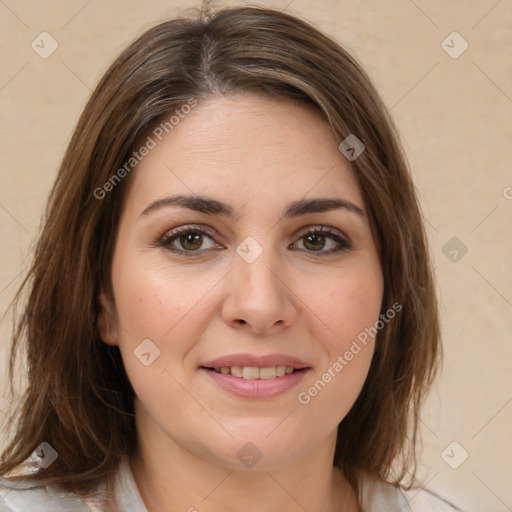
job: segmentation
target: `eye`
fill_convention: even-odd
[[[159,245],[164,247],[177,254],[187,256],[192,256],[197,253],[207,249],[217,248],[221,247],[213,241],[212,235],[202,229],[189,226],[184,226],[164,235],[158,242]],[[209,239],[209,243],[205,248],[205,238]]]
[[[323,254],[328,254],[337,253],[344,250],[349,250],[353,248],[352,244],[345,238],[336,232],[326,228],[323,227],[319,228],[313,228],[302,234],[299,239],[300,243],[298,248],[306,250],[308,252]],[[330,250],[323,250],[326,248]]]
[[[200,228],[192,226],[183,226],[165,234],[157,243],[175,254],[186,256],[195,256],[199,253],[209,249],[220,248],[224,248],[213,240],[213,233],[207,232],[204,228]],[[324,227],[310,229],[299,236],[298,242],[289,246],[317,255],[327,255],[337,253],[346,250],[354,248],[347,238],[336,232]]]

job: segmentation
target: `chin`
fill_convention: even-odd
[[[232,434],[234,438],[225,438],[217,443],[212,442],[209,448],[213,458],[217,459],[218,464],[230,470],[237,471],[243,470],[262,471],[275,471],[283,468],[291,463],[306,451],[307,443],[303,432],[296,436],[290,431],[290,425],[286,429],[279,425],[283,418],[277,418],[267,419],[258,425],[254,423],[249,428],[230,428],[226,424],[226,429]]]

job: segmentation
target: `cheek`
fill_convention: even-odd
[[[145,376],[156,371],[164,372],[167,367],[180,373],[184,371],[183,362],[187,354],[206,327],[211,317],[211,296],[209,292],[219,279],[218,275],[206,272],[194,272],[190,269],[182,271],[170,270],[170,266],[161,262],[143,261],[127,251],[123,256],[115,260],[112,277],[120,329],[119,334],[119,345],[127,373],[136,380],[139,375]],[[152,379],[152,385],[158,385],[159,381]],[[141,380],[140,386],[149,385]],[[147,367],[143,364],[152,361]],[[170,380],[168,374],[164,381]],[[141,357],[149,352],[150,356]]]
[[[162,341],[179,323],[188,321],[188,316],[205,297],[210,285],[208,275],[203,275],[201,280],[195,279],[186,272],[171,271],[160,263],[156,264],[150,261],[138,261],[134,258],[125,258],[116,262],[116,270],[113,274],[114,288],[116,292],[116,303],[120,319],[125,325],[127,330],[134,336],[153,337]]]
[[[351,342],[378,320],[381,308],[383,292],[383,282],[380,267],[368,265],[359,269],[352,269],[338,279],[327,282],[317,292],[317,310],[322,312],[318,315],[324,319],[330,337],[329,345],[336,350],[347,350]]]
[[[115,260],[112,277],[120,329],[118,342],[126,372],[134,390],[145,410],[154,418],[165,418],[171,403],[173,409],[187,410],[191,405],[187,394],[183,392],[178,382],[184,381],[181,363],[203,327],[206,301],[200,302],[205,294],[204,290],[198,290],[184,274],[163,269],[161,265],[138,261],[134,258],[125,257]],[[193,413],[201,414],[200,410]]]
[[[320,414],[332,428],[344,418],[356,400],[366,380],[373,355],[376,335],[375,326],[380,314],[383,288],[380,267],[365,266],[361,271],[353,271],[333,282],[325,283],[317,292],[313,301],[312,308],[326,327],[323,337],[316,339],[322,342],[326,357],[308,381],[301,388],[298,398],[300,404],[311,411],[313,418]]]

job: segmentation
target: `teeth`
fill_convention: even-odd
[[[246,379],[256,379],[260,377],[260,372],[259,368],[255,367],[243,367],[242,374],[243,378]]]
[[[226,375],[230,374],[233,376],[250,380],[255,379],[272,379],[278,377],[283,377],[284,375],[293,373],[296,370],[292,367],[283,366],[278,366],[262,368],[254,367],[243,367],[239,366],[215,368],[214,370],[218,373]]]
[[[276,378],[276,369],[275,367],[272,367],[268,368],[261,368],[258,373],[259,373],[259,378],[262,379],[271,379]]]
[[[243,368],[239,366],[235,366],[231,367],[231,375],[232,375],[236,377],[243,377]]]

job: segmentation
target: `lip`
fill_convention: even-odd
[[[246,379],[229,375],[225,375],[203,367],[199,370],[208,375],[218,385],[226,391],[238,397],[257,400],[274,398],[285,393],[299,384],[299,383],[310,370],[310,368],[304,368],[293,373],[271,379]]]
[[[208,376],[222,389],[238,397],[257,400],[274,398],[285,393],[298,385],[311,368],[307,363],[295,357],[284,354],[275,354],[257,355],[246,353],[240,353],[220,357],[202,364],[199,369]],[[212,368],[232,367],[234,366],[266,368],[277,366],[283,366],[292,367],[298,371],[271,379],[246,379],[228,374],[217,373]]]
[[[216,368],[240,366],[266,368],[276,366],[289,366],[298,369],[302,369],[311,367],[307,363],[295,357],[283,354],[270,354],[258,356],[253,354],[245,353],[239,353],[225,356],[212,360],[200,365],[201,367],[208,368]]]

